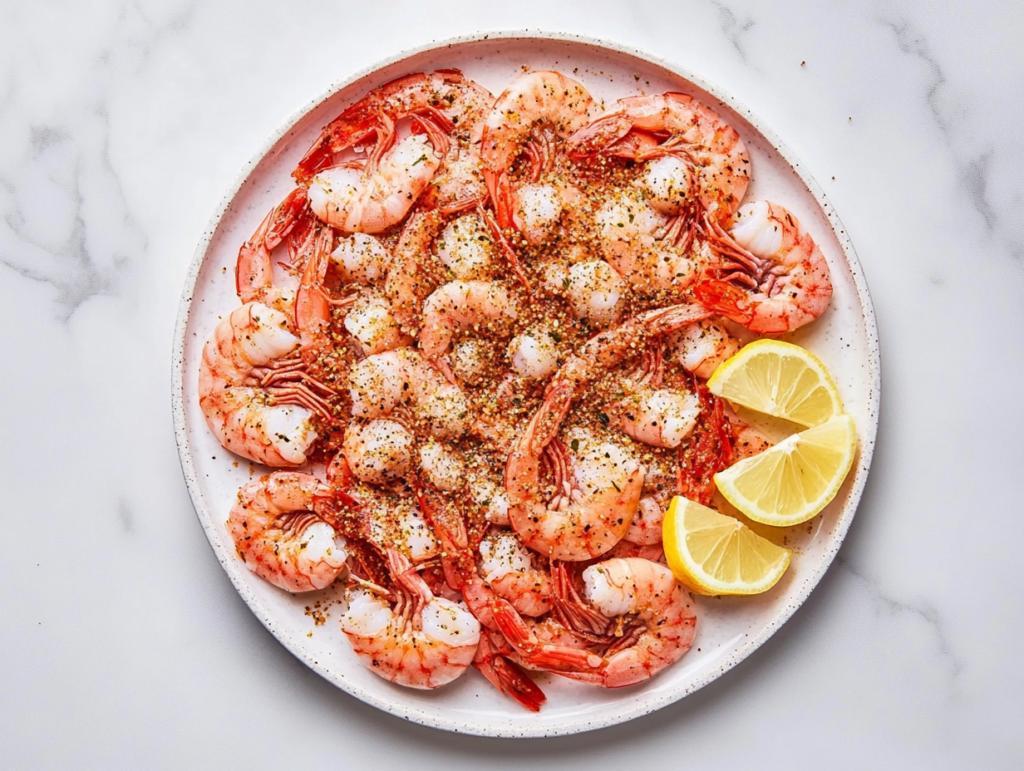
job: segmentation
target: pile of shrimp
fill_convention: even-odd
[[[220,321],[203,350],[198,397],[210,429],[228,451],[275,470],[242,487],[226,523],[240,558],[254,573],[288,593],[339,585],[347,596],[340,627],[359,659],[381,678],[412,688],[439,688],[475,668],[495,687],[532,711],[546,699],[531,673],[540,671],[609,689],[643,683],[681,658],[695,640],[698,606],[664,563],[661,541],[662,514],[675,494],[710,504],[715,473],[771,444],[708,391],[704,383],[745,337],[788,332],[821,316],[832,294],[826,258],[793,214],[776,202],[743,200],[752,176],[745,141],[712,108],[682,93],[630,96],[610,105],[597,104],[582,84],[556,71],[526,71],[496,97],[454,69],[405,76],[369,92],[326,127],[292,174],[296,185],[239,249],[235,278],[240,304]]]

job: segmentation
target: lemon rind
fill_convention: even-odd
[[[733,403],[746,408],[803,425],[808,428],[823,424],[837,415],[845,413],[837,385],[823,362],[811,351],[795,344],[773,339],[759,339],[748,344],[718,367],[707,382],[707,387],[712,393]],[[808,423],[780,410],[765,410],[762,405],[749,404],[721,392],[720,385],[727,384],[732,374],[743,368],[746,362],[764,348],[773,349],[781,356],[786,355],[802,359],[818,376],[832,402],[832,413],[823,420],[813,424]]]
[[[847,477],[855,459],[857,447],[856,425],[848,414],[843,413],[830,419],[846,418],[849,438],[842,463],[832,481],[808,509],[790,517],[783,517],[767,514],[752,501],[738,491],[734,479],[740,475],[746,461],[761,457],[761,455],[742,461],[714,475],[715,485],[728,502],[748,518],[758,523],[776,527],[789,527],[809,521],[822,512],[835,498]],[[775,448],[769,448],[765,453],[771,453]],[[810,428],[820,428],[824,423]]]
[[[688,549],[678,548],[678,544],[685,543],[685,538],[679,538],[675,520],[683,514],[678,513],[665,517],[665,528],[673,533],[666,533],[665,541],[674,544],[675,548],[665,550],[667,560],[676,578],[695,594],[706,596],[750,596],[764,593],[776,585],[789,568],[792,558],[792,551],[772,544],[781,551],[781,556],[761,581],[753,583],[749,582],[723,582],[712,579],[703,568],[690,558]],[[723,518],[734,519],[712,509],[710,511]],[[756,539],[768,541],[750,531],[749,535]],[[687,500],[686,505],[702,505],[695,502]],[[742,529],[749,531],[748,527],[736,521]]]

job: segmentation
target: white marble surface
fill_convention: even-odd
[[[8,767],[388,767],[428,769],[548,767],[592,769],[672,765],[733,768],[1018,768],[1023,764],[1020,564],[1024,532],[1018,495],[1024,413],[1021,402],[1024,259],[1024,138],[1024,56],[1017,45],[1024,7],[1008,0],[971,7],[956,3],[670,2],[573,4],[526,0],[500,7],[422,1],[415,3],[183,3],[4,4],[0,11],[0,317],[4,322],[2,392],[4,523],[10,538],[0,570],[0,756]],[[765,647],[714,685],[648,718],[582,737],[529,741],[471,739],[410,725],[360,704],[303,667],[263,629],[228,583],[193,514],[176,459],[169,409],[170,342],[182,279],[205,222],[244,162],[288,115],[336,80],[404,47],[479,29],[526,27],[579,32],[644,48],[702,74],[747,104],[791,146],[825,188],[857,245],[878,314],[883,360],[882,417],[872,476],[841,557],[804,607]]]

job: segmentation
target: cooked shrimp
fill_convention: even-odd
[[[579,474],[564,445],[554,439],[543,448],[554,475],[555,495],[547,501],[540,497],[541,454],[529,452],[538,423],[535,416],[513,450],[506,473],[506,489],[510,500],[509,519],[513,528],[528,547],[554,559],[575,561],[591,559],[609,550],[625,533],[639,501],[644,475],[641,465],[619,451],[605,459],[599,456]]]
[[[621,314],[622,306],[621,301],[626,289],[626,285],[619,275],[605,262],[598,259],[573,264],[568,270],[566,295],[576,317],[600,327],[608,326],[618,320]]]
[[[353,233],[346,237],[340,239],[331,255],[332,261],[341,278],[348,284],[371,285],[384,279],[392,258],[391,253],[381,240],[371,235],[360,233]]]
[[[520,376],[530,379],[543,379],[554,373],[558,366],[559,352],[558,337],[549,330],[541,329],[528,331],[514,337],[508,347],[508,356],[513,368]]]
[[[389,568],[395,581],[394,604],[362,588],[351,591],[347,610],[341,621],[341,627],[359,658],[368,669],[387,680],[410,688],[431,689],[440,687],[460,677],[472,663],[480,637],[480,624],[465,608],[454,602],[434,595],[408,559],[391,549],[388,553]]]
[[[558,225],[564,213],[578,203],[581,196],[579,189],[560,183],[555,184],[547,183],[528,183],[521,186],[515,193],[515,221],[526,241],[530,244],[537,245],[549,240],[556,234]]]
[[[709,392],[705,385],[694,378],[692,384],[701,403],[701,415],[697,426],[685,444],[680,447],[677,474],[678,495],[708,506],[715,492],[714,474],[731,465],[734,457],[732,428],[725,414],[725,402]]]
[[[378,485],[405,478],[412,468],[415,449],[415,437],[402,423],[384,419],[374,419],[365,422],[354,421],[346,428],[343,445],[345,454],[352,472],[359,480]]]
[[[419,486],[417,493],[420,506],[444,547],[441,556],[448,585],[461,592],[470,611],[486,631],[481,640],[482,651],[478,651],[474,664],[495,687],[532,711],[537,711],[545,700],[544,694],[510,657],[515,655],[503,640],[491,612],[492,604],[499,599],[492,588],[485,583],[477,564],[476,556],[470,546],[464,518],[450,501],[442,499]]]
[[[678,305],[645,313],[594,337],[566,361],[548,384],[543,402],[513,446],[506,468],[505,485],[511,505],[509,515],[513,527],[529,547],[558,559],[581,560],[599,556],[611,548],[623,536],[638,505],[643,483],[643,471],[639,464],[622,480],[598,489],[586,497],[576,486],[564,446],[554,441],[565,417],[582,386],[598,377],[644,343],[647,337],[666,334],[709,315],[698,306]],[[545,451],[556,477],[556,496],[550,501],[542,500],[541,461]]]
[[[624,432],[636,441],[656,447],[674,448],[679,446],[682,442],[695,428],[700,411],[699,399],[693,393],[676,389],[663,388],[659,389],[642,389],[625,397],[618,405],[622,414],[621,425]]]
[[[461,487],[464,483],[466,468],[462,458],[449,447],[434,439],[430,439],[419,448],[419,461],[420,469],[426,482],[439,490],[451,492]]]
[[[423,305],[423,324],[419,333],[419,346],[425,357],[435,360],[446,353],[454,335],[471,327],[483,326],[492,331],[500,331],[507,322],[517,318],[517,313],[507,289],[501,283],[484,281],[455,281],[444,285],[433,292]]]
[[[414,333],[419,329],[423,302],[436,286],[426,269],[433,245],[445,224],[445,216],[439,211],[415,212],[404,225],[386,278],[385,289],[395,317],[405,332]]]
[[[541,616],[551,610],[553,597],[550,578],[547,572],[534,566],[530,551],[525,548],[516,533],[509,531],[496,531],[487,535],[479,545],[480,556],[479,569],[484,580],[496,595],[509,601],[521,615],[533,617]]]
[[[691,97],[676,92],[661,95],[629,97],[620,100],[609,110],[567,140],[569,156],[577,160],[602,154],[629,158],[639,161],[673,157],[678,162],[650,167],[644,180],[653,202],[665,212],[679,212],[695,201],[718,220],[731,215],[739,206],[750,180],[750,159],[742,139],[717,113]],[[646,138],[668,134],[668,139],[656,142],[631,140],[637,133]]]
[[[349,376],[352,414],[357,417],[374,418],[387,416],[402,404],[412,407],[413,416],[425,422],[431,434],[441,440],[462,435],[469,426],[469,410],[466,398],[458,386],[448,382],[440,372],[416,350],[409,348],[401,348],[368,357],[354,366]]]
[[[679,446],[695,427],[701,408],[698,397],[676,377],[671,384],[665,384],[663,346],[659,343],[645,351],[641,359],[641,366],[638,372],[623,382],[625,396],[609,408],[618,419],[619,425],[626,434],[637,441],[655,447],[674,448]]]
[[[444,159],[442,166],[431,181],[428,190],[421,199],[426,207],[436,209],[444,214],[451,214],[472,209],[487,201],[487,188],[482,172],[480,158],[479,135],[482,130],[482,123],[478,122],[475,127],[476,142],[463,147],[454,143]],[[490,108],[491,99],[488,103],[486,109]]]
[[[623,540],[639,545],[650,545],[659,544],[662,540],[662,531],[665,509],[655,496],[648,495],[642,497],[639,503],[637,511],[632,520]]]
[[[537,713],[546,701],[546,697],[540,688],[536,686],[519,664],[512,660],[516,654],[499,631],[483,628],[473,664],[493,686],[531,711]]]
[[[535,663],[570,678],[609,688],[623,687],[643,682],[677,661],[689,650],[696,632],[696,611],[690,596],[665,565],[638,558],[613,558],[588,567],[583,573],[584,596],[590,606],[610,620],[620,620],[622,633],[603,649],[599,664],[595,667],[588,659],[583,666],[564,665],[565,660],[573,657],[570,646],[547,643],[539,639],[507,604],[495,603],[494,617],[507,639],[518,651],[526,663]]]
[[[239,555],[253,572],[276,586],[291,592],[301,592],[322,589],[346,573],[346,540],[314,512],[316,499],[330,495],[330,487],[313,476],[294,472],[276,472],[243,485],[230,513],[227,525]]]
[[[378,233],[402,221],[415,201],[425,189],[440,165],[440,160],[425,135],[411,135],[399,141],[376,162],[368,161],[365,167],[346,165],[333,167],[320,172],[310,181],[309,194],[310,207],[321,221],[348,232]]]
[[[376,548],[380,554],[386,554],[389,548],[396,549],[417,565],[439,556],[440,545],[431,528],[406,487],[397,485],[391,489],[368,485],[354,485],[348,491],[354,500],[360,513],[361,536]]]
[[[660,544],[662,540],[662,526],[665,512],[672,498],[677,492],[677,468],[675,463],[670,463],[665,457],[651,457],[647,463],[643,491],[637,510],[623,539],[634,544],[646,546]],[[622,553],[613,556],[627,556]]]
[[[448,153],[448,135],[455,134],[467,142],[479,142],[480,121],[492,102],[491,94],[478,84],[465,79],[460,71],[451,69],[404,76],[374,89],[344,111],[325,128],[312,147],[299,163],[293,175],[300,184],[307,184],[320,171],[332,165],[335,155],[376,138],[374,152],[381,154],[392,146],[395,135],[395,123],[410,116],[427,134],[442,158]]]
[[[780,333],[793,330],[818,318],[828,306],[832,295],[829,267],[821,250],[793,214],[778,204],[761,201],[743,206],[731,219],[728,233],[711,220],[707,221],[709,243],[722,260],[711,275],[698,282],[693,292],[700,303],[757,333]]]
[[[557,72],[549,71],[535,71],[520,76],[499,96],[484,123],[481,156],[487,187],[495,207],[498,225],[502,228],[522,227],[516,216],[516,204],[509,174],[517,154],[523,150],[532,163],[534,183],[543,171],[554,164],[554,145],[556,138],[569,136],[587,123],[593,100],[581,84]]]
[[[287,357],[300,345],[300,339],[290,331],[289,319],[281,312],[260,303],[250,302],[237,308],[218,325],[203,350],[198,385],[200,406],[211,430],[224,447],[251,460],[271,466],[298,466],[306,463],[306,454],[318,436],[310,420],[314,411],[330,418],[330,408],[326,399],[333,391],[304,372],[299,357]]]
[[[305,253],[311,245],[315,230],[316,221],[309,209],[306,190],[300,187],[291,191],[284,201],[269,212],[252,237],[240,248],[235,268],[236,290],[242,303],[261,302],[291,316],[294,308],[294,289],[276,286],[273,275],[272,251],[287,238],[290,262],[298,268]]]
[[[470,213],[452,221],[446,226],[437,241],[437,257],[451,273],[454,278],[464,280],[493,278],[498,269],[499,265],[490,233],[479,214]]]
[[[703,320],[689,325],[668,337],[668,347],[674,356],[685,369],[703,379],[709,379],[719,365],[738,351],[740,347],[739,341],[724,327],[710,320]]]
[[[411,337],[403,333],[392,312],[391,307],[387,300],[375,293],[364,292],[354,298],[343,323],[345,328],[357,342],[363,355],[369,356],[409,345],[412,341]]]
[[[686,255],[686,244],[677,244],[679,233],[672,227],[668,218],[651,207],[639,191],[629,190],[614,195],[605,201],[595,216],[602,253],[608,263],[634,287],[651,290],[684,289],[697,277],[697,262]]]
[[[485,518],[490,524],[505,527],[509,525],[508,513],[509,501],[507,494],[502,486],[489,479],[479,479],[470,481],[469,488],[470,497],[476,505],[483,507]]]

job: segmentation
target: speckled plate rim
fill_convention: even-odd
[[[716,667],[668,692],[645,694],[609,718],[595,720],[592,714],[551,726],[487,726],[471,724],[381,698],[352,682],[338,682],[322,664],[311,658],[241,581],[237,580],[225,561],[234,555],[215,552],[239,594],[267,629],[292,653],[320,675],[362,701],[388,713],[421,724],[453,732],[492,737],[531,738],[574,734],[616,725],[651,713],[696,691],[728,672],[766,642],[803,604],[829,568],[849,530],[866,483],[878,427],[880,400],[880,355],[876,321],[867,283],[851,240],[823,190],[783,141],[743,104],[711,82],[672,61],[608,40],[573,34],[526,29],[475,33],[434,41],[386,58],[335,83],[294,113],[263,144],[241,170],[204,229],[187,274],[177,316],[172,351],[172,410],[175,438],[182,470],[197,515],[213,549],[215,522],[200,489],[187,432],[184,396],[184,355],[188,322],[200,271],[213,237],[227,211],[254,169],[305,116],[346,87],[404,59],[446,47],[492,40],[580,43],[643,60],[681,77],[717,98],[746,119],[767,140],[792,169],[824,212],[851,272],[864,319],[869,370],[868,374],[867,423],[860,437],[861,447],[853,487],[818,564],[803,577],[801,589],[759,630]]]

